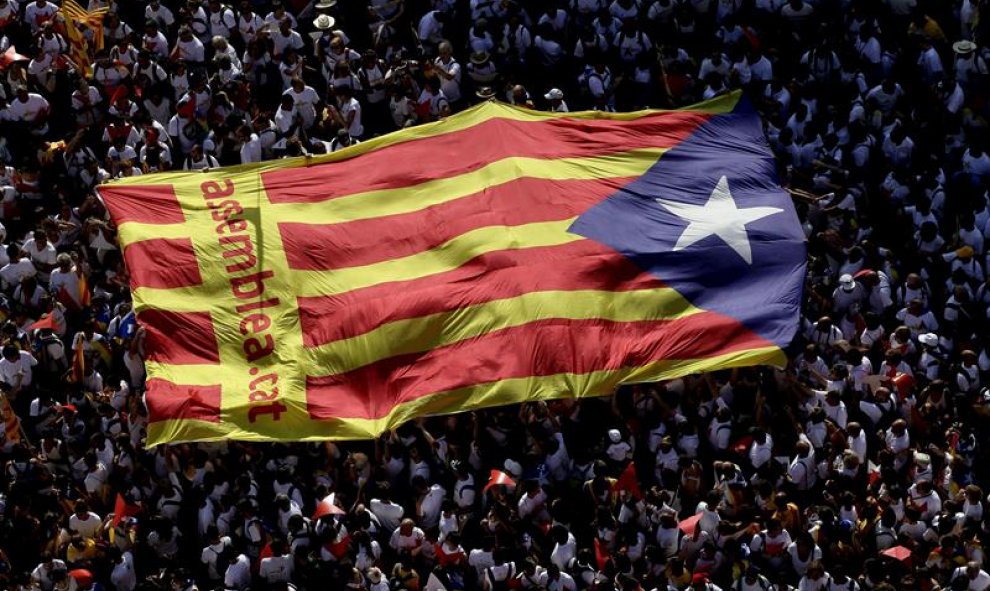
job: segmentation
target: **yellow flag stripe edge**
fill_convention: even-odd
[[[561,245],[586,239],[566,231],[576,218],[562,220],[513,226],[487,226],[462,234],[435,248],[412,255],[375,264],[330,271],[287,271],[286,284],[296,286],[296,295],[300,297],[330,296],[387,282],[408,281],[456,269],[472,259],[484,254],[497,251]],[[212,298],[203,298],[201,286],[168,289],[141,287],[133,291],[133,299],[139,311],[148,306],[178,312],[205,311],[212,302]]]
[[[527,157],[510,157],[492,162],[479,169],[461,175],[428,181],[407,187],[358,193],[324,202],[291,204],[281,203],[272,205],[278,212],[280,221],[318,224],[336,223],[376,218],[383,216],[415,212],[481,192],[490,188],[523,178],[553,180],[589,180],[638,176],[646,172],[670,148],[645,148],[591,157],[569,158],[550,160]]]
[[[703,312],[670,287],[619,292],[596,290],[554,290],[528,293],[444,312],[390,322],[363,334],[308,349],[304,366],[323,368],[327,371],[314,373],[313,377],[340,374],[389,357],[427,351],[498,330],[554,318],[578,320],[599,318],[619,322],[649,321],[666,319],[673,320]],[[187,385],[213,385],[217,378],[217,367],[208,365],[170,365],[148,361],[148,372],[158,378]]]
[[[340,374],[394,356],[427,351],[495,331],[549,319],[602,319],[621,322],[673,320],[702,312],[670,287],[620,292],[592,290],[534,292],[515,297],[496,300],[447,312],[390,322],[364,334],[309,349],[310,366],[325,369],[324,375]]]
[[[518,121],[537,121],[555,118],[590,120],[630,121],[664,111],[647,110],[625,113],[611,113],[596,111],[586,111],[566,113],[554,113],[537,111],[493,101],[486,101],[443,120],[396,131],[326,155],[290,158],[233,166],[203,173],[205,180],[219,176],[228,177],[234,174],[247,173],[260,173],[294,167],[310,166],[349,159],[385,147],[467,129],[494,118],[503,118]],[[171,171],[114,180],[110,184],[117,186],[173,183],[189,179],[190,173],[186,171]],[[714,114],[728,113],[734,108],[742,93],[736,91],[683,109]]]
[[[399,405],[386,417],[379,419],[349,419],[318,421],[307,418],[284,425],[284,434],[275,436],[232,428],[228,425],[194,420],[170,420],[151,423],[148,430],[148,445],[194,441],[216,441],[234,438],[249,441],[309,441],[367,439],[416,417],[467,411],[494,406],[540,400],[595,397],[610,394],[619,384],[667,380],[705,371],[758,364],[784,366],[787,358],[779,348],[773,346],[734,352],[709,358],[666,360],[638,367],[577,374],[570,373],[509,379],[438,393]],[[293,409],[290,415],[305,415],[305,409]],[[299,404],[293,400],[285,400],[286,404]]]
[[[408,187],[359,193],[324,202],[265,204],[280,222],[318,224],[340,223],[406,213],[411,213],[478,193],[488,188],[523,178],[554,180],[590,180],[642,176],[669,148],[648,148],[615,153],[601,156],[552,160],[518,157],[511,157],[493,162],[480,169],[457,176],[434,180]],[[120,234],[126,244],[154,238],[183,238],[189,234],[186,224],[153,224],[126,222],[119,227]]]

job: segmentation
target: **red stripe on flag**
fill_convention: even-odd
[[[670,111],[627,121],[555,119],[535,121],[523,121],[501,118],[494,118],[466,129],[397,144],[360,155],[359,167],[345,160],[306,168],[292,168],[261,173],[265,190],[272,203],[298,203],[319,202],[366,191],[400,188],[415,184],[462,174],[478,169],[492,162],[511,157],[550,159],[598,156],[640,148],[673,146],[686,138],[699,126],[710,118],[710,114],[692,111]]]
[[[217,385],[205,386],[176,384],[166,380],[154,378],[147,380],[146,402],[149,413],[149,421],[153,422],[165,420],[188,419],[212,422],[220,422],[221,406],[221,386]]]
[[[108,208],[114,222],[118,225],[128,222],[133,222],[164,225],[182,223],[186,219],[172,185],[112,186],[114,185],[99,187],[99,192]]]
[[[311,347],[362,334],[388,322],[454,310],[494,300],[514,297],[531,292],[555,290],[589,290],[622,291],[663,287],[662,281],[636,267],[631,261],[600,244],[587,239],[557,246],[491,252],[477,257],[454,270],[409,281],[381,284],[335,296],[297,298],[305,346]]]
[[[131,289],[142,287],[168,289],[201,285],[202,278],[191,239],[183,238],[181,239],[149,239],[127,245],[124,250],[124,256],[131,275]]]
[[[492,187],[465,197],[414,212],[335,224],[280,223],[279,227],[290,267],[299,270],[328,270],[365,265],[412,255],[438,246],[466,232],[488,226],[513,226],[545,221],[562,220],[577,216],[615,192],[633,179],[627,177],[586,180],[555,180],[523,178]]]
[[[145,309],[137,315],[137,319],[146,329],[148,348],[147,360],[169,364],[219,364],[219,350],[211,316],[209,312],[175,312],[157,309]]]
[[[702,313],[668,321],[616,322],[599,319],[585,320],[550,319],[492,332],[426,352],[392,357],[343,374],[321,377],[307,377],[307,406],[312,419],[385,417],[397,405],[410,402],[433,393],[512,378],[598,371],[634,367],[662,360],[696,359],[771,345],[734,319],[709,312]]]

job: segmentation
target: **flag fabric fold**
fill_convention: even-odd
[[[514,487],[516,483],[507,473],[492,468],[490,475],[489,480],[483,489],[483,494],[489,492],[487,491],[496,486],[507,486]]]
[[[737,94],[683,110],[628,113],[540,113],[489,101],[440,122],[403,130],[324,156],[274,161],[197,173],[173,172],[120,180],[98,188],[117,227],[130,278],[137,321],[144,327],[148,362],[149,443],[220,439],[297,440],[369,438],[414,418],[536,400],[604,395],[623,384],[664,380],[696,372],[759,364],[785,364],[784,350],[796,331],[804,272],[804,238],[789,196],[776,184],[775,163],[754,110]]]

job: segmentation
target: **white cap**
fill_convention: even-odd
[[[621,434],[619,430],[615,429],[610,429],[608,432],[608,436],[613,443],[617,443],[621,441]]]
[[[511,475],[517,478],[522,475],[522,465],[519,463],[511,459],[507,459],[504,463],[504,470]]]
[[[937,335],[933,333],[926,333],[918,336],[918,341],[922,344],[930,347],[934,347],[938,345],[939,339]]]
[[[851,275],[847,273],[840,276],[839,281],[840,286],[843,290],[848,291],[852,291],[855,286],[855,281]]]
[[[557,88],[553,88],[543,96],[546,100],[560,100],[564,98],[564,94],[561,90]]]

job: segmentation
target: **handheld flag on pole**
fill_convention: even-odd
[[[118,180],[98,188],[118,228],[138,318],[147,333],[149,444],[190,440],[307,440],[373,438],[412,418],[543,399],[600,396],[623,384],[663,380],[698,372],[760,364],[786,364],[784,350],[797,330],[805,261],[804,236],[789,196],[776,183],[776,166],[756,112],[737,94],[679,111],[542,113],[489,101],[440,121],[373,139],[331,154],[190,173],[172,172]]]
[[[4,434],[7,440],[12,442],[17,443],[22,441],[22,431],[19,419],[13,410],[6,395],[0,395],[0,404],[2,404],[2,410],[4,430]]]
[[[483,494],[493,487],[502,485],[507,486],[516,486],[516,482],[506,473],[492,468],[490,475],[489,481],[483,489]]]
[[[616,491],[628,491],[632,497],[638,500],[643,498],[643,494],[640,488],[634,462],[630,462],[619,476],[615,483],[614,487]]]
[[[141,506],[134,504],[128,502],[122,494],[118,493],[116,497],[114,509],[114,516],[112,520],[112,525],[115,529],[120,522],[124,518],[136,515],[141,512]]]

